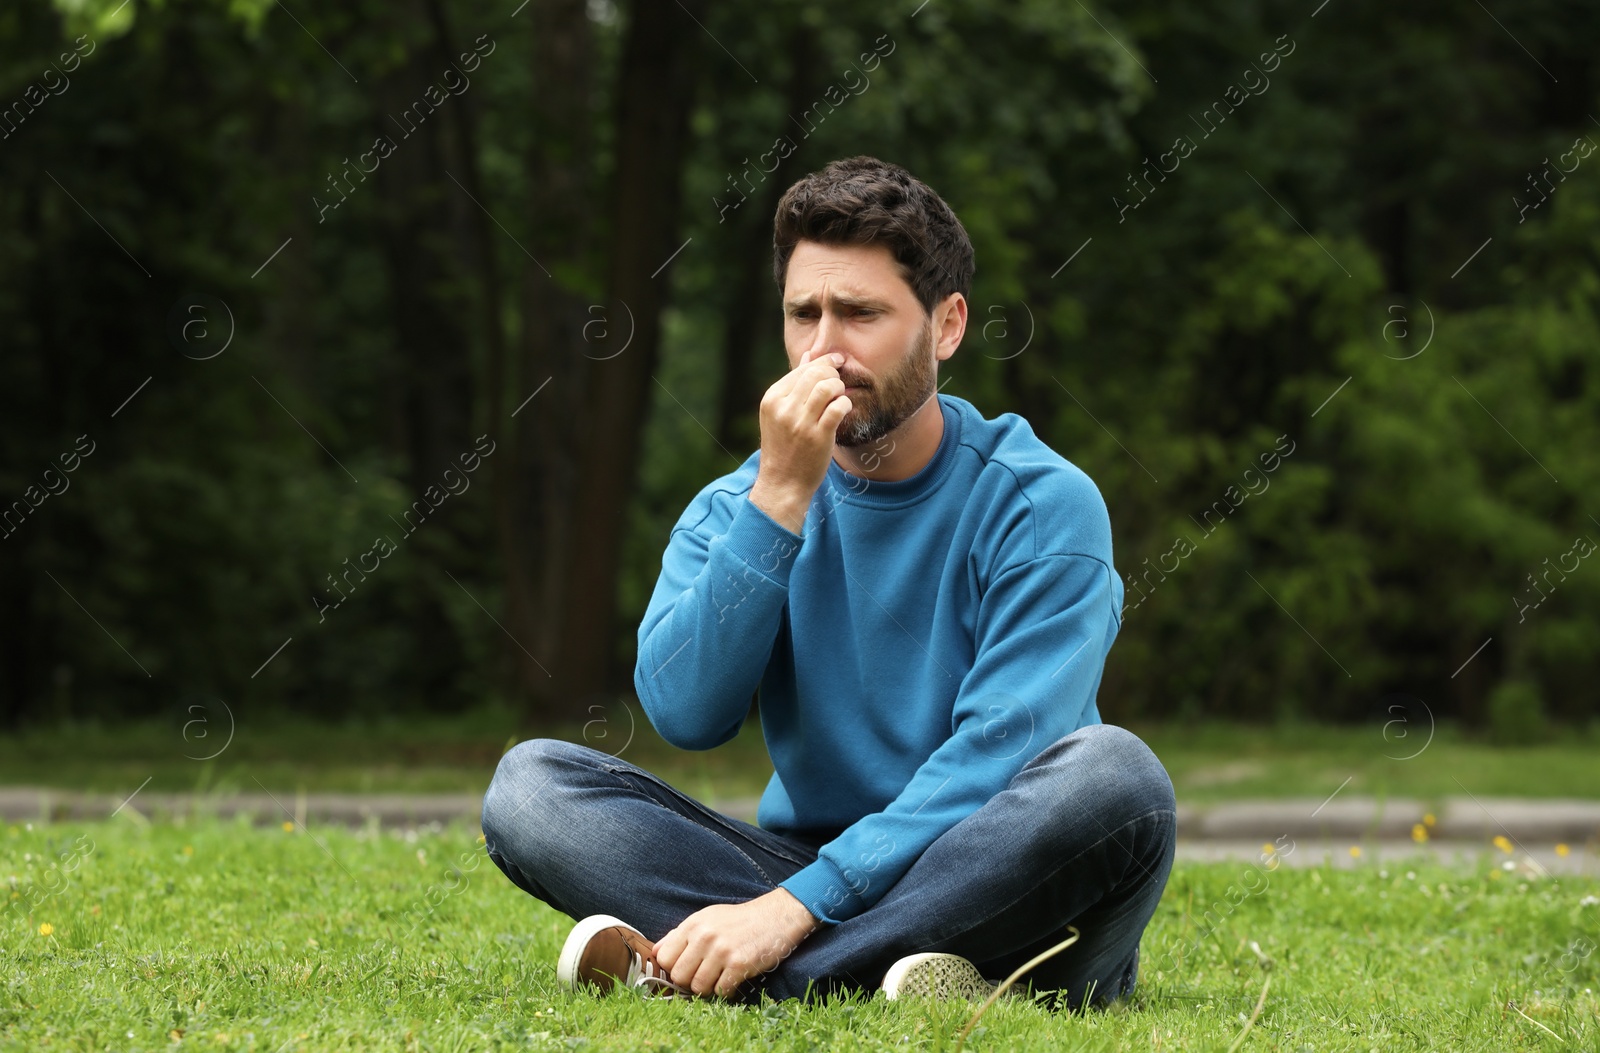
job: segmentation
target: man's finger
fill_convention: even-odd
[[[669,971],[676,962],[687,942],[680,933],[679,928],[675,928],[655,943],[655,958],[657,963]]]
[[[668,978],[676,985],[690,987],[697,973],[703,968],[703,963],[692,945],[685,948],[682,954],[668,971]]]
[[[776,381],[771,388],[773,394],[781,398],[799,397],[803,399],[817,381],[827,376],[838,376],[838,363],[834,361],[835,353],[819,357],[815,351],[809,350],[802,354],[801,359],[794,368]]]
[[[777,380],[773,386],[775,392],[781,396],[787,396],[800,381],[800,377],[805,371],[815,354],[815,350],[806,350],[795,367]]]
[[[725,973],[722,967],[714,961],[713,957],[707,956],[700,964],[688,986],[697,994],[702,995],[718,993],[718,985]]]

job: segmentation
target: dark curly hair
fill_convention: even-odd
[[[774,276],[781,296],[793,248],[802,239],[827,244],[886,245],[928,316],[939,301],[954,291],[968,298],[974,269],[974,251],[965,229],[943,198],[900,166],[863,155],[835,161],[793,184],[780,199],[774,219]]]

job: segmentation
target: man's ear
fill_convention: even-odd
[[[965,297],[960,292],[953,292],[935,306],[933,317],[936,346],[936,357],[941,361],[946,360],[954,354],[963,339],[967,321],[968,309]]]

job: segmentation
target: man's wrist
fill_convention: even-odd
[[[749,501],[792,534],[801,534],[813,494],[798,493],[795,489],[768,485],[759,475],[749,494]]]
[[[780,886],[773,891],[773,895],[783,903],[792,931],[798,932],[801,937],[811,934],[820,926],[820,921],[803,903],[788,890]]]

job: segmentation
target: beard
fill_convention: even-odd
[[[865,389],[850,397],[854,406],[837,427],[835,440],[838,446],[855,447],[876,442],[901,425],[933,396],[937,390],[931,319],[926,319],[909,352],[877,383],[867,384],[864,379],[851,375],[841,377],[847,385],[861,384]]]

